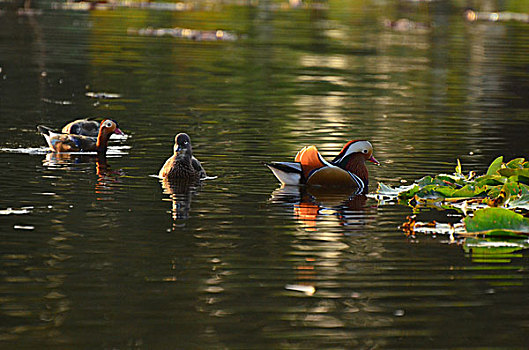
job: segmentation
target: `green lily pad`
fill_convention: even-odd
[[[466,217],[464,221],[467,232],[481,234],[489,236],[499,236],[518,237],[521,235],[529,235],[529,219],[526,219],[525,217],[510,210],[502,208],[487,208],[485,209],[477,210],[472,217]]]

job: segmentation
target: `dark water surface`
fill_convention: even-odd
[[[399,228],[411,209],[398,206],[379,206],[375,199],[320,196],[283,192],[262,161],[290,160],[303,145],[314,144],[330,159],[350,139],[370,139],[382,167],[369,166],[371,193],[379,181],[394,184],[452,170],[458,158],[465,169],[483,172],[495,156],[529,156],[529,24],[514,22],[466,22],[457,2],[388,2],[347,0],[294,6],[269,2],[204,2],[184,11],[124,8],[87,11],[51,9],[49,3],[37,4],[42,13],[18,13],[6,2],[0,16],[0,191],[0,349],[111,349],[526,348],[529,344],[529,280],[527,251],[521,251],[498,258],[477,258],[447,237],[418,236],[408,239]],[[34,129],[38,123],[58,128],[71,119],[88,116],[105,116],[115,119],[130,137],[112,147],[106,163],[89,156],[57,156],[46,154],[42,137]],[[191,135],[195,153],[213,179],[196,188],[182,188],[166,194],[154,175],[171,153],[174,135],[183,130]],[[151,27],[202,30],[198,41],[186,37],[156,36],[140,30]],[[411,19],[415,24],[406,28],[385,26],[384,20]],[[220,29],[235,37],[210,42],[208,35]]]

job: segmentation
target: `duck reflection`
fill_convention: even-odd
[[[322,215],[335,214],[340,226],[357,225],[363,223],[362,216],[358,217],[357,212],[364,212],[367,199],[365,195],[356,193],[354,188],[349,191],[332,192],[326,189],[315,187],[287,186],[282,186],[272,192],[270,200],[275,203],[279,203],[293,205],[293,210],[294,216],[303,226],[308,231],[316,231],[318,223],[322,224],[325,222],[317,218]]]
[[[162,186],[164,194],[169,195],[169,198],[172,203],[172,208],[171,210],[173,222],[173,231],[177,225],[177,220],[188,219],[191,206],[192,197],[202,185],[199,179],[176,179],[164,178],[159,180]]]
[[[115,199],[110,195],[113,195],[116,185],[121,184],[121,177],[126,174],[120,169],[114,170],[108,165],[106,156],[103,154],[95,157],[96,167],[96,173],[98,177],[95,187],[95,191],[98,195],[97,200],[111,200]]]
[[[49,168],[56,169],[60,169],[72,171],[73,170],[81,171],[86,169],[86,165],[89,165],[95,163],[95,168],[97,179],[95,186],[95,193],[98,194],[97,200],[112,200],[113,198],[107,195],[112,195],[117,184],[121,183],[120,179],[124,174],[121,169],[115,170],[108,164],[106,155],[102,154],[98,155],[92,154],[91,155],[70,153],[54,153],[48,153],[43,161],[43,165]]]
[[[54,168],[68,170],[78,170],[85,164],[91,163],[95,161],[95,154],[85,155],[86,154],[65,153],[61,153],[52,152],[48,153],[43,161],[43,165],[49,168]]]

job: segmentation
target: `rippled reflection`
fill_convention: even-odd
[[[344,193],[344,191],[334,192],[325,189],[314,187],[309,188],[302,186],[282,186],[273,192],[270,199],[273,203],[284,204],[288,204],[292,205],[294,217],[302,224],[304,228],[310,231],[317,231],[318,226],[338,226],[361,225],[365,222],[357,214],[364,211],[367,197],[363,195],[356,195],[354,189]]]
[[[200,189],[201,185],[200,180],[188,179],[174,179],[164,178],[160,180],[164,194],[168,195],[172,205],[171,214],[173,221],[173,230],[177,227],[182,224],[179,220],[186,219],[189,217],[189,213],[191,209],[192,196]]]
[[[369,167],[371,192],[379,181],[396,184],[451,170],[456,159],[478,171],[500,154],[510,158],[528,153],[528,34],[523,6],[515,2],[477,1],[474,17],[464,16],[464,3],[441,1],[346,1],[324,3],[300,1],[271,2],[230,0],[222,2],[87,2],[50,5],[47,1],[31,2],[40,11],[16,11],[17,2],[0,2],[0,42],[2,99],[0,104],[1,220],[0,340],[5,348],[131,349],[150,348],[266,349],[333,348],[525,348],[527,344],[527,241],[492,254],[491,242],[475,241],[455,242],[441,235],[405,237],[399,227],[410,213],[407,207],[379,206],[369,197],[276,188],[276,181],[260,162],[291,157],[303,145],[316,144],[326,157],[336,153],[347,139],[369,139],[383,167]],[[111,147],[106,161],[91,156],[45,155],[42,136],[35,134],[35,125],[62,125],[76,116],[108,116],[132,133],[125,146]],[[175,130],[189,130],[207,169],[220,178],[208,184],[160,184],[148,175],[158,170]]]

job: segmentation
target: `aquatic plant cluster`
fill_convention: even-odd
[[[461,164],[458,159],[454,174],[440,174],[433,177],[427,176],[410,185],[393,187],[380,183],[375,197],[382,203],[395,202],[411,206],[416,214],[425,208],[436,208],[440,210],[455,210],[463,217],[459,223],[418,222],[415,215],[408,217],[409,221],[402,225],[402,229],[408,234],[423,233],[459,235],[464,236],[501,237],[525,238],[529,233],[529,219],[525,217],[529,209],[529,162],[522,158],[517,158],[505,163],[502,157],[498,157],[490,165],[485,175],[479,176],[473,171],[463,175]]]

